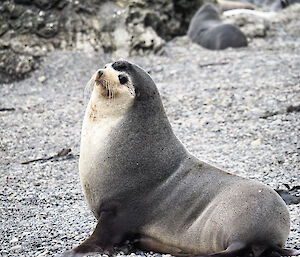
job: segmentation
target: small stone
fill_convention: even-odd
[[[14,243],[18,242],[18,238],[14,237],[13,237],[11,241],[10,242],[10,243]]]
[[[42,83],[46,81],[46,77],[44,76],[40,76],[38,79],[39,82]]]
[[[251,146],[258,146],[262,144],[262,140],[260,138],[256,140],[251,142]]]
[[[279,125],[283,122],[279,119],[277,119],[271,123],[273,124],[271,125]]]
[[[17,245],[10,248],[11,251],[16,251],[21,249],[21,245]]]

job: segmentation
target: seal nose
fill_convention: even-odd
[[[103,75],[103,71],[101,70],[99,70],[98,73],[98,78],[99,78]]]

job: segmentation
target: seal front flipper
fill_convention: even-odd
[[[98,253],[112,255],[113,249],[114,244],[120,243],[125,233],[121,233],[125,230],[123,228],[116,218],[116,211],[113,209],[109,210],[104,210],[100,211],[98,222],[94,231],[89,238],[85,240],[82,244],[68,252],[64,253],[61,257],[75,257],[84,256],[91,253]]]

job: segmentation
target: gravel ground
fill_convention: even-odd
[[[199,158],[235,174],[260,181],[274,188],[283,187],[284,182],[291,186],[300,185],[299,170],[299,112],[286,112],[287,106],[300,104],[300,40],[278,40],[278,42],[259,40],[252,42],[248,48],[219,51],[210,51],[189,43],[184,37],[169,43],[164,56],[135,57],[129,60],[137,63],[150,73],[159,88],[167,114],[176,134],[191,152]],[[0,138],[0,199],[1,203],[0,208],[0,250],[1,256],[53,256],[82,242],[92,231],[96,223],[85,202],[79,182],[78,169],[78,161],[81,125],[88,96],[84,89],[86,83],[94,72],[106,63],[119,58],[95,52],[57,51],[46,58],[39,69],[26,80],[11,84],[0,85],[0,108],[14,108],[14,110],[0,112],[1,133]],[[286,246],[299,249],[300,235],[299,205],[288,205],[292,222],[290,236]],[[72,148],[72,154],[67,158],[31,163],[21,166],[22,161],[54,155],[64,148]],[[151,255],[153,253],[139,253],[140,256]]]

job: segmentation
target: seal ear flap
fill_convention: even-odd
[[[142,100],[140,96],[141,96],[140,90],[137,88],[135,88],[135,94],[136,98],[138,101]]]

